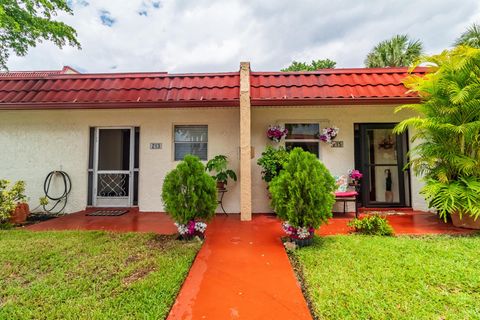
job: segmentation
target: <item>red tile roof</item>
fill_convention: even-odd
[[[10,106],[15,106],[16,109],[29,109],[37,107],[42,108],[104,108],[143,107],[212,106],[210,105],[227,106],[238,105],[239,95],[239,72],[232,73],[184,74],[171,75],[166,73],[132,73],[100,74],[50,75],[46,77],[20,77],[0,78],[0,108],[6,109]]]
[[[102,108],[161,107],[239,106],[240,72],[222,73],[173,74],[161,73],[73,74],[66,72],[54,71],[38,72],[13,72],[0,75],[0,109]],[[392,104],[418,100],[417,96],[406,93],[407,89],[403,86],[402,81],[407,75],[407,68],[389,68],[363,69],[331,69],[312,72],[251,72],[251,101],[253,106],[284,105],[356,104]],[[426,73],[426,68],[417,68],[415,73],[422,74]]]
[[[408,68],[358,68],[354,69],[328,69],[312,72],[251,72],[251,89],[252,105],[275,105],[280,104],[284,105],[327,104],[350,104],[373,103],[393,103],[419,99],[416,95],[409,93],[401,81],[408,75]],[[415,74],[424,75],[427,68],[416,68]]]
[[[34,71],[14,71],[0,72],[0,78],[5,77],[9,77],[7,78],[14,77],[23,77],[43,77],[62,74],[77,74],[81,73],[69,66],[65,66],[60,70],[56,70]]]

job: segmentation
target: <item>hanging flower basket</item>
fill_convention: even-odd
[[[314,229],[313,227],[299,227],[297,228],[291,225],[287,221],[282,223],[282,227],[285,233],[289,236],[290,240],[300,247],[311,245],[313,243]]]
[[[285,137],[288,133],[288,131],[287,129],[280,126],[269,126],[268,130],[267,131],[267,137],[271,140],[277,142],[277,143],[281,141],[281,139]]]
[[[204,239],[204,234],[207,227],[206,223],[199,221],[190,220],[187,224],[182,224],[175,222],[175,226],[176,226],[181,238],[185,240],[191,240],[195,237],[197,236],[201,239]]]
[[[331,127],[327,128],[324,128],[319,136],[320,141],[322,141],[326,143],[331,144],[332,142],[338,134],[339,130],[339,128],[335,127]]]

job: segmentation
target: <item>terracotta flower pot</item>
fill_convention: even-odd
[[[26,203],[19,203],[12,214],[10,218],[10,222],[14,224],[21,224],[25,222],[27,218],[30,213],[28,204]]]
[[[462,219],[458,214],[454,213],[451,216],[452,222],[454,226],[463,228],[474,229],[480,229],[480,217],[475,220],[472,216],[466,214],[462,215]]]
[[[217,181],[217,189],[222,190],[226,189],[225,188],[225,182],[221,181]]]

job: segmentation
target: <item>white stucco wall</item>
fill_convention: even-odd
[[[46,176],[52,170],[65,170],[71,177],[73,186],[66,212],[72,212],[85,209],[87,202],[87,178],[89,143],[89,127],[104,126],[140,126],[140,165],[139,188],[139,206],[141,211],[162,211],[161,192],[162,182],[167,172],[176,166],[173,156],[173,124],[208,124],[208,158],[225,153],[229,158],[231,168],[239,173],[238,149],[239,145],[239,111],[235,108],[187,108],[182,109],[75,110],[9,111],[0,111],[0,177],[12,180],[25,180],[27,187],[26,192],[32,208],[38,205],[38,198],[43,195],[43,183]],[[224,206],[228,212],[239,212],[239,183],[230,182],[224,200]],[[163,144],[162,150],[149,150],[150,142],[159,142]]]
[[[398,122],[410,116],[407,112],[394,114],[394,107],[390,106],[320,106],[316,107],[252,107],[252,145],[255,149],[255,157],[252,161],[252,180],[253,212],[271,212],[265,184],[261,179],[261,168],[256,163],[266,145],[279,145],[266,138],[266,131],[269,125],[276,124],[282,124],[286,122],[320,122],[323,129],[326,125],[339,127],[339,134],[335,140],[344,141],[344,148],[331,148],[328,144],[321,143],[320,158],[334,175],[340,175],[347,174],[348,170],[354,168],[354,123],[377,123]],[[411,178],[412,198],[412,207],[417,210],[428,210],[425,202],[418,192],[421,187],[421,182],[412,174]]]
[[[66,212],[72,212],[85,209],[87,201],[87,179],[89,140],[89,128],[99,126],[140,126],[140,157],[139,206],[141,211],[163,211],[160,195],[163,179],[168,171],[175,167],[176,163],[173,159],[173,124],[208,124],[208,158],[222,153],[229,157],[230,165],[237,173],[240,179],[239,164],[239,110],[235,108],[186,108],[181,109],[73,110],[11,111],[0,111],[0,177],[12,180],[25,180],[31,207],[37,206],[39,197],[43,195],[43,182],[49,171],[61,169],[65,171],[71,176],[73,186]],[[334,175],[346,174],[348,170],[354,167],[354,123],[397,122],[409,116],[406,112],[394,115],[392,106],[320,106],[316,107],[252,107],[252,145],[255,151],[255,156],[252,160],[252,207],[254,213],[271,212],[265,184],[261,179],[261,169],[256,163],[266,145],[274,143],[267,139],[265,132],[270,124],[282,123],[291,121],[320,122],[323,128],[326,124],[338,126],[340,130],[337,140],[344,141],[344,148],[332,148],[325,144],[321,144],[321,159]],[[225,195],[224,204],[227,212],[236,213],[240,211],[240,192],[239,183],[230,182],[228,186],[229,192]],[[413,208],[417,210],[427,210],[427,205],[418,193],[422,183],[412,175],[411,180]],[[162,150],[149,150],[150,142],[159,142],[163,144]]]

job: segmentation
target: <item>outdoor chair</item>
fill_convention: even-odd
[[[343,202],[343,213],[345,214],[347,209],[346,202],[353,202],[355,205],[355,217],[358,218],[358,206],[357,199],[359,194],[357,190],[359,186],[356,184],[348,184],[348,177],[344,175],[341,176],[335,176],[336,180],[337,189],[334,194],[336,202]],[[350,187],[355,187],[352,191]]]

